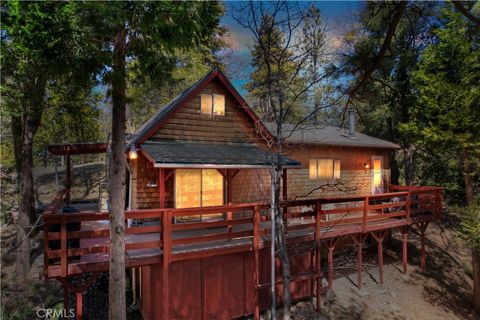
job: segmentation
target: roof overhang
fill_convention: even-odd
[[[259,169],[270,168],[273,164],[276,157],[279,157],[280,163],[284,168],[297,168],[303,165],[297,161],[293,160],[281,155],[275,154],[261,148],[254,144],[224,144],[199,142],[169,141],[150,141],[141,145],[142,152],[145,156],[155,167],[162,168],[221,168],[225,169],[234,168],[242,168]]]

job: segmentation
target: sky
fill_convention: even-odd
[[[229,30],[229,34],[227,40],[233,50],[231,59],[238,61],[243,67],[241,71],[235,71],[230,74],[231,80],[236,89],[244,96],[245,90],[243,87],[247,82],[252,69],[250,65],[251,59],[250,50],[253,43],[253,37],[249,30],[245,29],[236,22],[232,15],[240,3],[236,1],[225,1],[225,7],[226,11],[224,16],[221,21],[221,24],[227,26]],[[316,1],[315,3],[321,12],[321,19],[326,27],[327,35],[331,41],[337,41],[341,33],[340,30],[341,26],[348,22],[349,17],[351,17],[352,13],[360,9],[365,2],[359,1]],[[304,5],[307,6],[313,2],[299,1],[300,6]]]

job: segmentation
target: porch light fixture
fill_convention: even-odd
[[[364,163],[364,172],[367,173],[367,171],[370,167],[371,166],[367,163]]]
[[[129,152],[128,156],[130,160],[136,160],[138,158],[138,154],[136,149],[134,145],[132,145]]]

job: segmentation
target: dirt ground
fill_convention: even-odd
[[[433,223],[428,227],[426,244],[427,256],[427,271],[423,273],[420,267],[420,237],[415,228],[410,232],[408,248],[408,274],[402,274],[401,247],[400,233],[394,233],[388,245],[389,254],[385,255],[384,284],[380,286],[375,252],[369,253],[364,265],[363,282],[363,289],[368,295],[359,294],[357,288],[357,272],[352,268],[356,262],[355,258],[349,266],[336,266],[334,285],[334,294],[329,294],[322,296],[322,316],[316,315],[312,312],[313,303],[301,302],[295,306],[295,319],[363,319],[427,320],[446,319],[450,320],[471,319],[480,319],[480,315],[474,315],[471,298],[472,290],[472,272],[470,251],[465,247],[457,232],[459,220],[458,216],[448,212],[440,223]]]

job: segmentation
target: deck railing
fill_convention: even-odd
[[[250,203],[209,207],[176,209],[172,208],[158,209],[132,210],[125,212],[125,219],[136,221],[125,228],[126,239],[127,263],[131,266],[160,262],[160,256],[168,262],[221,254],[255,250],[269,243],[269,203]],[[287,233],[291,241],[306,239],[320,240],[343,235],[364,233],[383,228],[392,228],[411,224],[416,219],[440,219],[441,207],[441,188],[429,187],[408,187],[390,186],[390,193],[362,196],[330,197],[315,199],[288,201],[281,204],[285,220]],[[69,275],[108,267],[109,239],[109,212],[99,212],[61,213],[64,192],[60,192],[44,214],[44,269],[46,277],[65,277]],[[175,219],[196,215],[203,215],[228,212],[231,218],[224,220],[174,223]],[[96,263],[96,269],[88,268]]]

